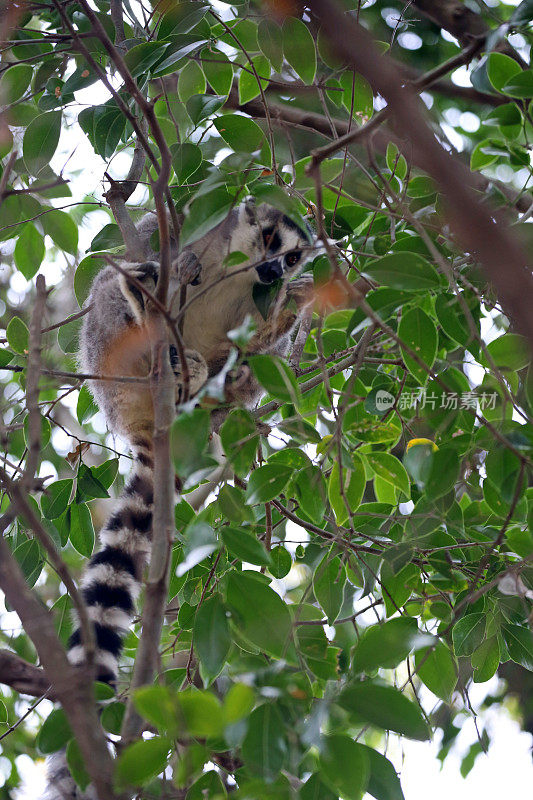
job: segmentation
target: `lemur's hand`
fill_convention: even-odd
[[[299,310],[311,305],[314,301],[314,283],[313,276],[309,275],[304,275],[288,283],[287,288],[287,301],[294,300]]]
[[[154,261],[148,261],[139,263],[131,263],[127,265],[126,270],[127,274],[121,273],[118,278],[121,291],[128,303],[138,323],[142,325],[147,297],[135,283],[139,282],[143,284],[148,292],[153,293],[156,286],[159,274],[159,264]],[[135,279],[135,282],[130,279]]]
[[[180,254],[172,266],[176,271],[182,286],[189,285],[197,285],[201,283],[201,278],[202,264],[196,255],[191,251],[185,251]]]

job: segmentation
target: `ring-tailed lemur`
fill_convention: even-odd
[[[310,276],[288,282],[318,251],[312,232],[295,224],[290,218],[271,206],[247,202],[232,211],[222,223],[178,254],[172,242],[173,267],[169,295],[170,314],[178,314],[180,286],[189,283],[182,327],[189,378],[190,396],[194,396],[210,376],[217,374],[225,364],[233,346],[226,335],[250,315],[258,327],[245,352],[285,355],[290,341],[289,336],[309,298]],[[116,681],[122,639],[129,627],[151,545],[153,493],[151,437],[153,425],[152,400],[149,385],[107,380],[90,381],[91,390],[112,431],[126,438],[133,451],[134,467],[114,511],[100,531],[100,549],[91,557],[82,581],[82,592],[95,629],[96,649],[94,657],[97,679],[112,684]],[[145,316],[145,296],[129,279],[110,265],[97,275],[86,303],[90,309],[83,321],[80,344],[80,366],[86,373],[120,377],[147,377],[150,371],[150,338]],[[120,267],[151,291],[157,281],[159,264],[149,242],[158,227],[155,213],[145,216],[139,227],[144,252],[139,262],[121,262]],[[64,758],[59,754],[49,765],[47,800],[66,800],[80,796],[69,774]],[[260,388],[246,367],[237,380],[226,382],[226,396],[231,404],[252,405],[260,395]],[[253,301],[254,284],[270,284],[280,278],[285,278],[279,297],[264,320]],[[74,663],[83,663],[84,652],[78,628],[69,642],[69,660]],[[171,346],[171,361],[176,377],[176,400],[179,404],[182,387],[181,372],[175,348]],[[235,266],[224,266],[225,257],[238,250],[248,258]],[[287,305],[294,299],[296,311]]]

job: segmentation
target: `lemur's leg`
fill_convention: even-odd
[[[257,400],[261,393],[261,388],[246,361],[246,356],[268,353],[274,355],[285,356],[290,342],[289,335],[305,309],[310,307],[313,301],[313,277],[305,276],[288,284],[280,301],[272,307],[268,316],[247,345],[243,363],[228,374],[224,387],[225,399],[229,405],[240,403],[250,406]],[[209,363],[211,376],[215,374],[223,368],[234,345],[229,342],[218,350],[216,362]],[[222,410],[214,419],[214,426],[216,429],[225,417]]]
[[[124,347],[114,348],[115,352],[123,351],[117,362],[113,374],[148,376],[151,368],[151,340],[149,324],[146,314],[146,303],[147,297],[136,284],[129,280],[130,274],[144,285],[151,294],[154,290],[157,282],[159,267],[157,261],[128,265],[128,275],[120,275],[120,288],[133,314],[136,324],[132,325],[123,336],[124,340]],[[149,386],[145,385],[134,388],[130,385],[126,384],[118,389],[121,395],[119,404],[125,417],[124,429],[127,435],[140,432],[151,437],[153,426],[153,409],[152,398]],[[197,351],[187,349],[185,353],[189,374],[189,396],[195,396],[207,379],[207,366],[203,358]],[[182,371],[176,347],[170,344],[170,355],[171,363],[176,379],[176,404],[181,401],[183,393]],[[185,267],[190,267],[192,263],[191,259],[187,259]]]

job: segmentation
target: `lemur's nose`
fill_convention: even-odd
[[[257,266],[256,269],[261,282],[267,284],[272,283],[282,277],[283,273],[283,266],[280,259],[276,259],[271,261],[265,262]]]

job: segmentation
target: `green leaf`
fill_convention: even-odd
[[[282,464],[267,464],[251,472],[246,492],[246,504],[251,505],[262,502],[267,502],[276,498],[283,490],[294,472],[292,468]]]
[[[242,754],[246,767],[254,774],[262,776],[268,782],[275,780],[286,763],[288,758],[288,745],[283,734],[285,726],[282,718],[276,706],[271,703],[266,703],[253,711],[248,720],[248,728],[242,747]]]
[[[474,651],[482,642],[485,634],[486,618],[484,614],[480,612],[475,612],[466,615],[455,624],[452,630],[452,637],[455,654],[458,656],[466,656],[471,655]]]
[[[59,248],[76,256],[78,247],[78,227],[72,218],[66,213],[57,209],[52,209],[40,218],[41,223],[45,234],[49,235]]]
[[[227,95],[231,88],[233,80],[233,66],[226,54],[216,48],[210,49],[207,48],[202,51],[200,56],[204,73],[209,83],[217,95]]]
[[[283,61],[283,48],[282,29],[276,22],[270,19],[262,19],[258,26],[257,36],[259,47],[262,52],[270,62],[277,73],[281,72]]]
[[[512,25],[520,26],[529,22],[533,19],[533,0],[523,0],[517,7],[511,16],[510,23]]]
[[[421,308],[415,307],[403,313],[398,330],[398,334],[403,343],[409,347],[411,351],[417,354],[422,361],[428,368],[432,367],[436,357],[438,340],[437,330],[434,322]],[[402,356],[409,371],[422,385],[427,381],[428,373],[409,353],[406,348],[401,346]]]
[[[236,683],[231,686],[224,699],[223,711],[226,724],[231,724],[240,720],[248,716],[254,705],[254,692],[252,688],[242,683]]]
[[[66,322],[59,327],[57,333],[57,338],[59,346],[64,353],[74,353],[78,351],[79,345],[79,339],[82,322],[82,319],[72,319],[68,318]]]
[[[433,444],[423,442],[412,445],[405,453],[403,461],[406,468],[421,489],[423,489],[432,471],[433,460],[435,454]]]
[[[259,440],[255,422],[249,412],[243,409],[235,409],[230,413],[220,429],[221,442],[225,453],[238,477],[245,478],[257,451]]]
[[[128,69],[133,77],[137,77],[148,72],[151,67],[160,60],[166,49],[166,45],[155,42],[144,42],[134,46],[124,54],[124,60]]]
[[[310,188],[314,188],[315,184],[314,179],[312,175],[307,174],[306,169],[311,162],[311,156],[307,156],[294,163],[295,186],[299,189]],[[334,181],[343,170],[344,160],[341,158],[330,158],[325,160],[320,164],[321,178],[324,183],[330,183]]]
[[[85,763],[81,754],[78,743],[75,739],[71,739],[67,744],[66,753],[66,758],[69,770],[77,785],[83,791],[86,789],[90,782],[90,777],[85,767]]]
[[[370,261],[363,269],[364,274],[384,285],[397,289],[415,292],[420,292],[438,288],[440,284],[439,276],[435,269],[427,260],[417,253],[407,252],[396,252],[378,259]]]
[[[123,246],[123,239],[118,225],[114,223],[108,223],[95,235],[91,242],[89,249],[92,251],[100,251],[111,250]]]
[[[292,567],[292,559],[290,554],[282,544],[273,548],[270,553],[272,563],[269,569],[270,574],[277,579],[282,579],[289,573]]]
[[[316,598],[326,615],[330,625],[333,625],[338,616],[343,604],[344,592],[346,581],[346,569],[339,556],[331,557],[327,553],[316,568],[313,578],[313,590]]]
[[[317,66],[317,61],[316,50],[314,40],[307,26],[300,20],[293,17],[287,17],[283,24],[283,50],[286,60],[302,80],[305,84],[312,84],[315,77]]]
[[[391,762],[383,755],[374,749],[362,744],[357,744],[358,748],[362,749],[368,758],[370,767],[370,777],[368,782],[367,791],[370,794],[377,800],[404,800],[404,797],[399,778]]]
[[[76,408],[76,415],[79,423],[82,425],[94,416],[98,412],[98,407],[95,402],[92,395],[87,387],[83,385],[80,390]]]
[[[198,145],[187,142],[182,144],[175,144],[171,146],[172,160],[172,165],[180,184],[185,183],[189,177],[195,173],[202,163],[202,151]]]
[[[265,136],[258,124],[251,119],[237,114],[227,114],[214,120],[214,125],[223,139],[237,152],[251,153],[260,148]]]
[[[438,321],[445,333],[460,345],[466,346],[472,341],[473,335],[469,327],[465,314],[457,297],[450,293],[443,293],[438,295],[435,306]]]
[[[492,52],[487,56],[486,68],[487,74],[491,84],[497,91],[502,92],[505,84],[521,71],[520,65],[512,58],[502,53],[496,52]]]
[[[223,713],[219,702],[215,696],[209,692],[193,690],[184,690],[177,695],[178,709],[177,719],[180,731],[184,729],[192,736],[203,738],[220,735],[224,725]]]
[[[252,62],[255,73],[253,72],[251,63],[247,62],[242,69],[239,78],[238,88],[239,92],[239,104],[243,104],[252,100],[261,93],[261,88],[265,89],[268,85],[270,76],[270,64],[267,58],[261,55],[252,58]]]
[[[187,113],[195,126],[212,115],[219,110],[226,100],[225,96],[194,95],[187,103]]]
[[[353,105],[353,113],[364,119],[368,119],[372,116],[373,110],[373,93],[370,85],[363,76],[355,72],[347,71],[341,74],[340,83],[343,88],[342,102],[346,109],[351,113]]]
[[[365,458],[374,472],[386,481],[399,489],[409,498],[410,496],[410,481],[406,470],[402,463],[394,456],[388,453],[382,452],[371,452],[365,454]]]
[[[23,157],[27,168],[32,175],[37,175],[43,168],[49,164],[57,148],[61,130],[61,122],[62,116],[60,111],[52,111],[37,116],[28,126],[24,134],[23,143]]]
[[[290,614],[286,605],[277,593],[256,578],[244,573],[230,572],[227,582],[227,602],[235,613],[235,623],[245,638],[269,654],[278,658],[288,658],[291,645],[292,633],[292,626]]]
[[[310,778],[300,788],[299,796],[301,800],[338,800],[338,792],[332,792],[322,781],[320,773],[317,772],[312,774]]]
[[[206,88],[206,78],[201,68],[196,61],[191,60],[182,68],[178,81],[178,94],[181,100],[185,103],[194,95],[201,94],[205,94]]]
[[[518,334],[511,333],[507,333],[502,336],[490,342],[487,349],[496,366],[500,369],[514,371],[521,369],[529,364],[530,360],[530,353],[526,338]],[[483,353],[481,356],[481,362],[484,366],[489,367],[486,357]]]
[[[53,710],[49,715],[43,724],[37,736],[37,747],[42,754],[48,754],[56,752],[66,745],[73,735],[63,709],[59,708]]]
[[[80,262],[74,276],[74,292],[80,309],[89,295],[90,289],[95,278],[99,271],[105,266],[105,262],[100,258],[92,256],[88,256]]]
[[[185,800],[204,800],[206,797],[221,800],[227,796],[225,788],[219,773],[214,770],[209,770],[201,775],[190,787],[186,795]]]
[[[415,654],[415,664],[419,678],[432,692],[444,701],[448,702],[457,682],[458,670],[456,661],[448,646],[439,641],[436,646],[422,649]]]
[[[97,476],[96,469],[87,467],[83,462],[78,468],[76,492],[76,502],[82,502],[98,498],[107,498],[109,495],[105,487]]]
[[[320,763],[322,776],[333,790],[340,793],[347,800],[361,800],[367,786],[370,775],[370,764],[368,756],[365,750],[348,736],[343,734],[335,734],[323,737],[320,750]]]
[[[248,361],[258,381],[268,393],[277,399],[292,403],[297,405],[299,401],[299,390],[294,374],[283,360],[278,357],[269,355],[255,355],[249,357]]]
[[[230,527],[223,527],[221,533],[223,542],[230,555],[242,561],[259,566],[269,566],[273,563],[271,558],[260,541],[253,535],[244,530],[240,530]]]
[[[502,92],[507,95],[518,98],[528,98],[533,97],[533,70],[530,69],[519,72],[508,81],[503,87]]]
[[[94,477],[104,489],[109,489],[116,477],[118,470],[119,461],[118,458],[113,458],[108,460],[96,467],[91,468],[91,472]]]
[[[213,553],[219,547],[219,543],[212,528],[206,523],[202,521],[193,521],[187,528],[184,535],[185,542],[184,551],[185,559],[179,563],[176,569],[176,574],[180,577]]]
[[[187,33],[192,30],[205,15],[210,6],[193,0],[186,0],[176,5],[163,15],[158,30],[157,36],[158,40],[162,40],[174,35]]]
[[[489,139],[485,139],[474,147],[471,154],[470,161],[470,169],[473,171],[477,171],[489,166],[497,161],[499,156],[503,154],[503,141],[501,145],[495,145],[494,140]]]
[[[95,536],[91,515],[88,506],[84,503],[77,504],[75,503],[70,505],[69,509],[70,519],[70,540],[73,546],[79,553],[87,558],[91,556],[94,548]]]
[[[25,93],[28,88],[32,78],[33,72],[32,67],[28,64],[17,64],[15,63],[6,70],[2,75],[0,79],[0,101],[2,105],[10,105],[20,99]]]
[[[120,755],[117,761],[115,771],[115,778],[118,788],[122,789],[128,786],[141,786],[145,784],[151,779],[164,771],[168,763],[171,747],[171,741],[164,737],[155,737],[151,739],[138,741],[127,747]]]
[[[193,641],[196,654],[200,662],[202,674],[206,683],[209,684],[219,674],[223,667],[231,644],[231,639],[226,611],[220,594],[215,593],[210,597],[204,600],[197,610],[194,621],[194,636]]]
[[[191,204],[189,211],[182,228],[180,245],[184,247],[205,235],[226,218],[229,212],[235,203],[235,198],[227,192],[225,188],[218,188],[195,199]]]
[[[509,624],[502,627],[503,636],[510,656],[513,661],[528,670],[533,671],[533,635],[530,629],[522,626]]]
[[[340,695],[339,704],[344,708],[366,721],[380,728],[397,732],[410,738],[424,741],[430,738],[428,726],[418,706],[399,691],[391,686],[382,685],[368,681],[350,684]]]
[[[14,357],[15,354],[6,349],[2,349],[0,352],[0,369],[2,369],[10,363]]]
[[[471,661],[474,672],[473,679],[475,683],[480,683],[488,681],[496,672],[500,663],[500,648],[498,636],[494,635],[485,640],[481,644],[474,652],[471,657]]]
[[[414,619],[407,617],[399,617],[380,624],[371,626],[364,631],[356,647],[354,654],[354,671],[369,673],[378,668],[393,669],[406,658],[413,648],[418,631],[418,626]]]
[[[125,711],[125,704],[121,702],[114,702],[104,707],[101,718],[102,725],[106,731],[115,735],[120,735],[121,728]]]
[[[428,499],[435,499],[444,495],[453,488],[459,476],[460,466],[460,461],[457,453],[455,449],[451,447],[442,447],[437,451],[432,453],[431,462],[431,467],[425,485],[425,492]]]
[[[26,580],[27,585],[32,587],[35,583],[40,575],[43,565],[40,551],[38,543],[33,539],[27,539],[15,548],[13,555],[19,566]]]
[[[146,686],[136,690],[134,696],[134,703],[136,708],[141,715],[161,732],[165,732],[174,738],[180,730],[178,699],[176,692],[166,686],[158,685]]]
[[[29,342],[29,330],[23,321],[18,317],[13,317],[8,324],[6,331],[6,336],[9,346],[17,353],[23,355],[28,352]]]
[[[210,419],[209,412],[205,409],[196,408],[190,413],[182,412],[173,423],[171,430],[171,454],[176,471],[180,478],[185,479],[204,466],[204,454],[207,448],[210,432]]]
[[[217,502],[224,517],[231,522],[240,524],[246,519],[251,521],[254,519],[253,514],[249,508],[245,505],[245,496],[243,491],[239,488],[225,483],[220,490],[217,498]]]
[[[360,505],[366,485],[366,475],[361,457],[356,453],[352,453],[352,468],[342,467],[342,485],[341,481],[341,471],[337,460],[333,465],[328,484],[328,498],[335,515],[338,524],[343,525],[349,518],[349,511],[355,513]]]
[[[58,518],[67,509],[72,492],[72,480],[68,479],[64,479],[55,482],[47,487],[46,491],[41,500],[41,506],[44,517],[50,520]]]

